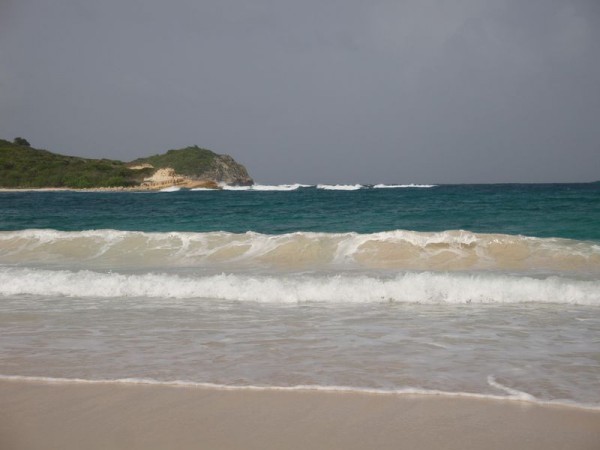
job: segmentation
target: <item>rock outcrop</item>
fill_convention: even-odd
[[[237,162],[229,155],[219,155],[214,159],[213,167],[204,174],[204,178],[227,184],[240,185],[251,185],[255,183],[249,175],[245,167]]]
[[[152,183],[159,182],[156,178],[165,177],[173,179],[173,183],[178,185],[183,183],[196,182],[205,182],[222,183],[234,185],[250,185],[254,183],[244,166],[237,162],[230,155],[219,155],[209,150],[196,147],[188,147],[183,149],[171,150],[164,154],[138,159],[129,163],[129,168],[158,169],[152,175],[144,180]]]
[[[162,168],[155,171],[152,176],[144,178],[144,179],[140,186],[145,189],[160,189],[173,186],[183,187],[192,189],[196,188],[217,189],[221,188],[218,183],[210,179],[196,180],[189,177],[177,174],[173,168]],[[153,167],[143,167],[144,169]],[[135,166],[131,168],[135,170]]]

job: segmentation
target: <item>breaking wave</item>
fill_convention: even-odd
[[[269,185],[264,185],[256,184],[249,186],[239,186],[221,185],[222,190],[241,191],[291,191],[296,190],[302,187],[309,187],[312,185],[308,185],[296,183],[296,184]]]
[[[364,187],[360,184],[347,185],[343,185],[337,184],[338,185],[322,184],[318,184],[316,189],[329,190],[343,190],[347,191],[358,190]]]
[[[435,187],[438,185],[428,184],[389,184],[391,185],[385,184],[377,184],[372,187],[377,189],[384,188],[430,188]]]
[[[176,192],[181,190],[181,187],[175,186],[171,186],[169,187],[165,187],[167,188],[160,189],[160,192]]]
[[[390,278],[374,276],[341,274],[329,276],[319,275],[272,275],[226,274],[203,276],[157,273],[130,274],[84,270],[76,271],[2,267],[0,271],[0,296],[27,295],[88,298],[145,298],[182,299],[197,298],[268,303],[284,303],[313,302],[329,304],[342,303],[371,303],[388,302],[434,304],[473,304],[551,303],[581,305],[600,305],[600,281],[586,281],[555,277],[539,279],[530,277],[483,274],[473,275],[425,272],[419,273],[404,273]]]
[[[296,190],[299,188],[315,187],[321,190],[337,190],[350,191],[362,189],[371,189],[369,188],[381,189],[390,188],[388,189],[399,188],[430,188],[438,186],[434,184],[377,184],[373,185],[351,184],[319,184],[315,185],[294,183],[296,184],[266,185],[256,184],[249,186],[237,186],[224,184],[220,185],[221,189],[233,191],[291,191]],[[195,191],[199,189],[191,189]]]
[[[368,234],[299,232],[277,235],[272,235],[249,232],[240,234],[225,232],[209,232],[205,233],[175,232],[153,233],[110,230],[96,230],[69,232],[44,229],[0,232],[0,264],[57,268],[128,269],[194,267],[225,267],[229,270],[255,268],[273,268],[279,270],[408,270],[443,271],[487,270],[509,272],[577,274],[597,277],[600,273],[600,247],[598,243],[555,238],[542,238],[497,234],[481,234],[464,231],[420,232],[400,230]]]

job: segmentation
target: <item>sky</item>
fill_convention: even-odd
[[[33,146],[68,155],[129,160],[195,144],[230,156],[243,163],[258,183],[437,183],[580,182],[600,180],[600,1],[596,0],[173,0],[0,0],[0,138],[25,137]]]

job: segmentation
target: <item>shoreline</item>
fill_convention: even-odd
[[[257,392],[312,393],[333,394],[364,395],[379,397],[392,397],[399,398],[416,396],[449,399],[459,399],[486,401],[546,407],[555,407],[600,413],[600,404],[584,404],[566,400],[541,400],[525,392],[511,390],[500,385],[498,389],[512,391],[507,395],[500,395],[470,392],[458,392],[415,388],[385,389],[345,386],[310,385],[274,386],[248,385],[232,385],[180,380],[166,381],[144,378],[93,379],[11,375],[0,375],[0,382],[29,383],[36,383],[54,386],[67,385],[112,386],[137,386],[160,387],[186,389],[202,389],[231,392]]]
[[[159,192],[165,189],[175,188],[186,189],[204,188],[204,189],[217,191],[222,190],[220,187],[205,187],[202,185],[166,184],[168,185],[154,186],[112,187],[77,188],[64,188],[60,187],[38,188],[0,188],[0,193],[3,192]]]
[[[173,187],[179,187],[181,186],[170,185],[158,188],[142,187],[109,187],[87,188],[58,188],[60,187],[52,188],[0,188],[0,192],[149,192],[147,191],[158,192],[162,189]]]
[[[201,387],[119,384],[53,383],[17,380],[0,380],[0,447],[14,450],[100,448],[153,450],[162,448],[337,449],[391,448],[499,450],[512,447],[530,449],[596,449],[600,444],[600,412],[568,407],[486,399],[419,395],[386,396],[351,392],[229,390]]]

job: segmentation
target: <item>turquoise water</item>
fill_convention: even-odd
[[[444,185],[430,188],[378,189],[363,189],[352,191],[330,191],[309,187],[288,191],[187,191],[152,193],[31,192],[15,193],[0,193],[0,230],[16,230],[30,228],[44,228],[64,230],[112,229],[146,231],[226,231],[238,233],[252,231],[268,234],[279,234],[300,231],[371,233],[390,230],[437,231],[462,229],[480,233],[520,234],[541,237],[560,237],[584,240],[600,240],[600,184],[557,184],[553,185]]]
[[[262,186],[248,191],[186,191],[142,193],[103,192],[0,192],[0,378],[72,379],[244,387],[338,389],[386,393],[452,394],[568,404],[600,409],[600,184],[562,185],[455,185],[407,188]]]

